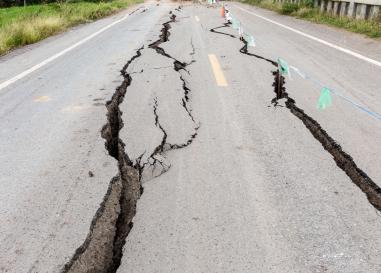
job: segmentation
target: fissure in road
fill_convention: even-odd
[[[160,122],[160,119],[157,111],[159,106],[158,99],[154,98],[154,105],[153,109],[155,118],[155,125],[162,131],[163,135],[161,143],[156,147],[144,166],[149,165],[152,167],[152,174],[159,164],[161,168],[160,175],[167,171],[170,167],[170,165],[165,164],[164,160],[160,157],[164,152],[175,149],[185,148],[191,144],[197,136],[198,129],[200,128],[200,124],[196,122],[188,105],[189,99],[189,94],[191,90],[187,85],[186,81],[179,71],[183,70],[190,74],[186,69],[187,66],[192,64],[194,60],[188,63],[179,60],[170,55],[160,46],[161,44],[169,41],[171,25],[170,24],[176,22],[176,15],[170,12],[170,20],[162,24],[163,25],[159,39],[149,45],[149,47],[155,50],[159,54],[165,57],[173,60],[173,69],[179,74],[179,78],[182,82],[183,95],[182,102],[183,107],[194,124],[194,132],[185,143],[173,144],[167,142],[168,135],[165,129]],[[191,55],[195,55],[195,50],[191,41],[192,49]],[[181,10],[180,5],[176,10]]]
[[[297,107],[294,99],[290,97],[286,90],[285,83],[285,79],[280,72],[276,61],[248,52],[248,44],[243,38],[239,39],[244,43],[243,47],[238,51],[241,53],[268,62],[278,68],[274,71],[271,71],[274,77],[274,81],[272,85],[274,88],[275,96],[272,100],[273,105],[277,107],[279,99],[284,99],[286,100],[285,104],[292,114],[302,121],[305,126],[310,132],[314,138],[320,142],[324,149],[332,155],[337,166],[344,171],[354,184],[359,187],[366,196],[370,204],[375,207],[379,211],[381,211],[381,189],[365,172],[360,169],[349,154],[345,152],[339,144],[322,128],[318,122],[304,112],[301,108]],[[225,35],[235,38],[233,35],[226,33],[215,31],[216,28],[229,27],[230,24],[225,24],[221,26],[209,30],[212,32]]]
[[[179,144],[173,144],[167,143],[167,132],[161,125],[157,111],[159,105],[156,97],[153,110],[155,118],[155,124],[163,133],[163,138],[145,163],[141,163],[142,155],[133,161],[129,156],[124,144],[119,135],[120,131],[123,127],[123,121],[120,106],[124,99],[132,80],[131,74],[127,72],[129,65],[142,55],[143,46],[137,50],[135,55],[127,62],[121,71],[123,81],[107,104],[107,122],[102,129],[102,136],[105,140],[105,146],[110,156],[117,160],[119,173],[111,179],[108,189],[100,206],[92,220],[88,234],[84,242],[75,252],[73,256],[60,272],[65,273],[83,273],[87,272],[102,273],[115,273],[120,265],[122,256],[123,247],[127,237],[133,225],[132,219],[136,213],[136,203],[143,191],[141,184],[142,173],[147,165],[155,166],[159,165],[163,167],[162,173],[168,170],[157,156],[169,150],[183,148],[189,146],[196,137],[199,126],[196,122],[188,105],[190,89],[187,85],[185,79],[180,75],[184,95],[182,101],[182,106],[195,125],[194,132],[186,142]],[[172,14],[170,21],[163,24],[159,40],[148,46],[160,54],[174,60],[174,71],[178,73],[186,68],[189,64],[178,60],[166,53],[159,45],[168,41],[170,24],[175,21],[176,15]],[[190,55],[194,55],[194,49]]]
[[[62,272],[66,273],[93,272],[103,272],[112,273],[116,271],[120,264],[122,253],[122,249],[129,231],[132,227],[132,219],[136,212],[136,202],[140,196],[141,190],[139,175],[139,167],[133,164],[124,148],[125,146],[119,136],[120,130],[123,126],[122,114],[119,108],[126,94],[128,86],[130,86],[132,80],[131,76],[127,71],[128,67],[133,61],[141,56],[142,46],[131,59],[126,64],[121,71],[123,78],[123,82],[116,90],[110,101],[107,102],[107,122],[102,129],[102,136],[105,140],[105,146],[110,156],[114,157],[118,162],[119,174],[112,178],[105,197],[92,221],[88,235],[85,241],[76,251],[73,257],[64,267]]]

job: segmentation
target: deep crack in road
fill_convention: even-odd
[[[133,218],[136,213],[136,204],[144,190],[141,184],[142,174],[147,166],[152,166],[152,175],[157,167],[162,168],[159,175],[151,177],[156,178],[169,170],[170,166],[157,157],[171,150],[184,148],[190,145],[197,136],[197,132],[200,127],[196,122],[188,105],[190,89],[187,85],[185,79],[179,75],[184,93],[182,101],[182,106],[195,125],[194,132],[185,143],[173,144],[167,142],[168,134],[161,124],[157,113],[158,103],[157,97],[154,101],[153,111],[155,118],[155,125],[162,131],[163,135],[161,142],[153,151],[146,162],[141,162],[142,156],[132,161],[119,134],[124,125],[120,105],[124,100],[133,78],[127,71],[130,65],[137,59],[142,56],[143,45],[125,65],[120,72],[124,80],[116,90],[110,101],[107,102],[107,122],[102,129],[102,137],[106,140],[105,145],[109,155],[118,160],[119,174],[112,178],[107,192],[91,224],[89,233],[85,241],[76,251],[73,257],[63,268],[62,273],[75,273],[84,272],[115,273],[119,267],[123,253],[123,247],[129,232],[133,226]],[[169,41],[170,31],[170,23],[175,22],[176,16],[170,12],[171,20],[164,23],[159,39],[148,47],[153,49],[159,54],[174,60],[173,71],[178,74],[180,70],[186,70],[186,67],[194,62],[187,63],[179,61],[167,53],[158,45]],[[193,47],[191,55],[195,52]]]
[[[286,99],[285,105],[290,111],[294,115],[301,120],[314,137],[317,140],[322,144],[323,148],[331,154],[338,167],[344,171],[355,185],[361,189],[367,197],[368,201],[379,211],[381,211],[381,189],[365,172],[360,169],[349,154],[342,150],[341,146],[324,130],[316,120],[306,114],[303,110],[296,106],[295,100],[286,92],[285,79],[281,74],[278,65],[276,61],[248,52],[248,44],[243,38],[239,39],[245,44],[239,51],[240,53],[263,60],[268,62],[277,68],[277,70],[272,72],[274,76],[274,81],[272,85],[276,95],[271,102],[275,107],[279,105],[278,102],[281,99]],[[211,32],[226,35],[235,38],[235,36],[220,32],[214,30],[223,27],[229,27],[231,24],[225,24],[219,27],[210,29]]]
[[[83,25],[0,59],[1,81],[18,80],[0,88],[1,154],[3,159],[0,171],[0,272],[124,273],[141,272],[322,272],[381,272],[381,189],[375,182],[381,179],[378,164],[381,151],[381,124],[335,98],[332,107],[320,112],[315,105],[319,89],[301,78],[288,79],[280,73],[276,60],[279,56],[333,88],[342,88],[344,94],[374,110],[381,107],[377,83],[381,81],[381,74],[370,64],[263,19],[268,18],[340,46],[345,40],[355,51],[379,60],[380,44],[321,26],[294,20],[237,3],[228,3],[234,15],[257,42],[254,51],[220,16],[218,6],[191,3],[180,6],[162,1],[158,3],[149,2],[93,23]],[[263,17],[249,15],[244,9],[250,9]]]

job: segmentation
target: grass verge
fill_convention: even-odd
[[[243,0],[243,3],[254,5],[259,7],[275,11],[281,14],[287,15],[307,20],[312,22],[324,24],[333,26],[357,33],[360,33],[372,38],[376,38],[381,37],[381,14],[378,20],[358,20],[353,18],[336,16],[328,13],[323,13],[318,9],[312,7],[312,2],[303,2],[299,4],[293,3],[282,3],[276,2],[269,0]]]
[[[18,7],[4,8],[0,9],[0,55],[3,55],[15,48],[25,45],[37,42],[47,37],[63,31],[70,27],[78,24],[92,21],[112,14],[132,4],[143,2],[142,0],[112,0],[107,2],[71,2],[35,5],[24,7]]]

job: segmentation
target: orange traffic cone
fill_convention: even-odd
[[[221,12],[219,13],[221,13],[221,17],[225,17],[225,9],[223,5],[221,8]]]

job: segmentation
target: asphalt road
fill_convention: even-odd
[[[118,14],[74,29],[0,58],[0,272],[184,272],[316,272],[381,273],[381,193],[380,189],[381,121],[334,95],[332,106],[321,112],[316,106],[321,91],[313,81],[303,79],[292,71],[284,86],[295,104],[284,98],[274,107],[274,66],[265,60],[239,52],[243,45],[239,39],[209,30],[224,25],[219,8],[198,4],[188,4],[147,2]],[[247,32],[255,37],[256,47],[249,47],[247,52],[275,61],[280,57],[326,86],[375,112],[381,113],[381,43],[355,34],[282,16],[230,1],[228,7]],[[215,30],[237,36],[238,32],[230,26]],[[342,150],[331,144],[335,141],[342,146]]]

